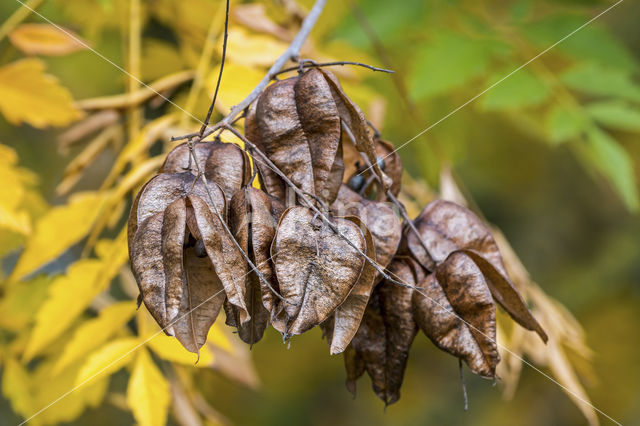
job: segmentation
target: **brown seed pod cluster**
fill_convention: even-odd
[[[271,84],[245,113],[245,133],[249,155],[236,145],[217,141],[182,144],[170,152],[159,173],[142,188],[134,202],[129,219],[129,249],[132,267],[144,304],[167,334],[175,336],[189,351],[198,352],[222,307],[226,314],[226,324],[236,328],[242,341],[253,344],[259,341],[270,324],[287,339],[320,325],[329,343],[331,354],[344,353],[348,389],[355,393],[355,382],[366,371],[371,378],[375,393],[388,404],[397,401],[411,344],[420,329],[436,346],[466,362],[474,373],[493,379],[497,363],[495,302],[502,306],[518,324],[547,338],[507,275],[497,245],[485,225],[470,211],[453,203],[439,200],[430,203],[412,223],[402,224],[395,195],[399,194],[403,168],[392,146],[371,129],[360,108],[347,97],[334,75],[319,68]],[[262,189],[253,187],[253,166]]]

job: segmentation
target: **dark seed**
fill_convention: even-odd
[[[195,254],[198,258],[202,258],[207,257],[207,254],[203,240],[198,240],[195,242],[194,249]]]

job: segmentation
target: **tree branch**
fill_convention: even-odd
[[[363,67],[369,69],[373,71],[381,72],[393,74],[394,72],[393,70],[381,68],[359,62],[347,61],[336,61],[332,62],[318,63],[311,61],[306,61],[299,66],[291,67],[283,69],[275,73],[274,77],[278,75],[283,73],[297,70],[301,68],[312,68],[332,66],[338,66],[351,65]]]
[[[230,113],[213,126],[207,128],[194,142],[198,142],[210,135],[215,131],[231,124],[236,116],[248,107],[259,96],[276,74],[280,71],[287,61],[297,59],[300,50],[306,39],[313,28],[322,12],[327,0],[316,0],[314,5],[303,21],[300,30],[285,52],[277,59],[267,73],[258,84],[242,102],[232,107]],[[184,136],[172,138],[174,141],[188,138]]]
[[[220,68],[215,90],[213,98],[204,122],[200,130],[199,134],[200,140],[204,132],[208,126],[214,108],[220,85],[224,67],[225,62],[227,45],[228,33],[228,29],[230,0],[226,0],[226,10],[224,28],[223,48],[222,52]]]

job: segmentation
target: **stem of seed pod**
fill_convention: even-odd
[[[467,411],[468,409],[468,398],[465,379],[463,371],[463,367],[462,360],[461,358],[458,358],[459,364],[459,370],[461,385],[462,385],[464,404],[464,410]]]

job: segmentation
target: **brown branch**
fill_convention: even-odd
[[[232,107],[230,113],[213,126],[209,127],[197,138],[192,142],[197,142],[205,138],[218,129],[223,128],[231,124],[237,115],[246,109],[262,92],[272,79],[274,75],[280,71],[287,61],[297,59],[301,48],[322,12],[327,0],[316,0],[314,5],[303,21],[300,30],[285,52],[277,59],[267,73],[258,84],[243,101]],[[188,139],[184,135],[171,140],[175,140]]]
[[[393,74],[394,72],[393,70],[381,68],[359,62],[347,61],[336,61],[332,62],[316,63],[312,61],[305,61],[299,66],[291,67],[283,69],[274,74],[274,77],[280,74],[292,71],[298,70],[301,68],[315,68],[333,66],[339,66],[350,65],[363,67],[371,70],[377,72],[381,72]]]
[[[226,55],[227,44],[228,34],[229,12],[229,0],[226,0],[226,10],[224,27],[223,50],[222,52],[220,69],[213,98],[204,122],[199,132],[200,140],[209,123],[214,108],[220,85],[224,67]]]

